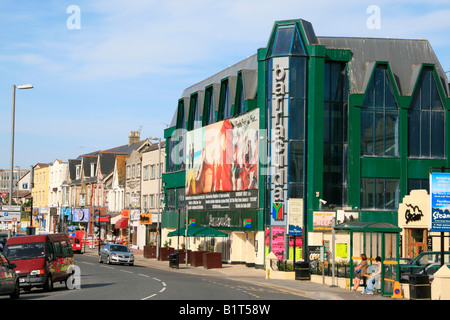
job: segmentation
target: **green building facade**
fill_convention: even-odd
[[[342,222],[343,216],[365,222],[386,222],[397,225],[399,202],[414,189],[428,189],[430,168],[449,167],[449,111],[450,105],[448,80],[428,41],[424,40],[324,37],[316,36],[311,24],[304,20],[276,21],[266,47],[258,50],[255,54],[185,90],[180,98],[170,127],[165,130],[167,166],[163,179],[165,194],[165,209],[162,215],[163,234],[183,226],[187,217],[191,224],[215,228],[229,233],[230,237],[211,242],[222,255],[224,261],[262,266],[267,252],[274,252],[279,259],[310,259],[308,247],[323,245],[323,233],[329,232],[331,216]],[[230,188],[217,189],[217,172],[210,175],[209,184],[199,178],[202,189],[193,197],[187,166],[199,168],[194,159],[210,146],[207,132],[220,122],[224,129],[229,119],[230,131],[246,123],[245,142],[238,133],[229,138],[224,134],[223,157],[230,164],[220,169],[222,178],[230,176]],[[238,172],[251,172],[252,165],[236,165],[240,147],[246,154],[257,153],[257,171],[238,181]],[[250,119],[257,119],[257,139],[249,133]],[[204,143],[198,148],[194,146],[194,135]]]

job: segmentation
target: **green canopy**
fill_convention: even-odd
[[[356,232],[369,232],[390,233],[399,233],[402,229],[394,225],[388,223],[382,222],[357,222],[351,221],[353,222],[346,222],[335,226],[335,230],[343,231]]]
[[[188,232],[187,236],[190,237],[228,237],[228,234],[224,232],[212,228],[204,227],[199,227],[191,226],[187,228]],[[171,232],[167,235],[168,237],[179,236],[185,236],[186,234],[186,227],[183,227],[179,229]]]

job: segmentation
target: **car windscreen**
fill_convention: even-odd
[[[37,242],[35,243],[31,243],[11,244],[6,246],[3,252],[6,257],[10,260],[21,260],[28,259],[41,258],[45,257],[45,243],[41,242]]]
[[[130,252],[129,248],[125,246],[111,245],[110,249],[111,251],[122,252]]]

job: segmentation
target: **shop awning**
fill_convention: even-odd
[[[187,236],[190,237],[228,237],[228,234],[219,230],[211,228],[205,227],[200,227],[190,226],[192,227],[188,227],[188,232]],[[185,236],[186,234],[186,227],[183,227],[179,229],[171,232],[167,235],[168,237],[179,236]]]
[[[382,222],[346,222],[335,226],[335,230],[353,232],[365,232],[370,233],[368,232],[390,233],[399,233],[402,229],[394,225],[388,223]]]
[[[118,220],[115,224],[115,229],[123,229],[128,228],[128,220],[130,219],[126,218],[122,218]]]

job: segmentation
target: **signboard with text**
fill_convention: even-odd
[[[431,219],[430,230],[436,232],[450,232],[450,173],[437,173],[435,172],[430,174],[431,215]]]

